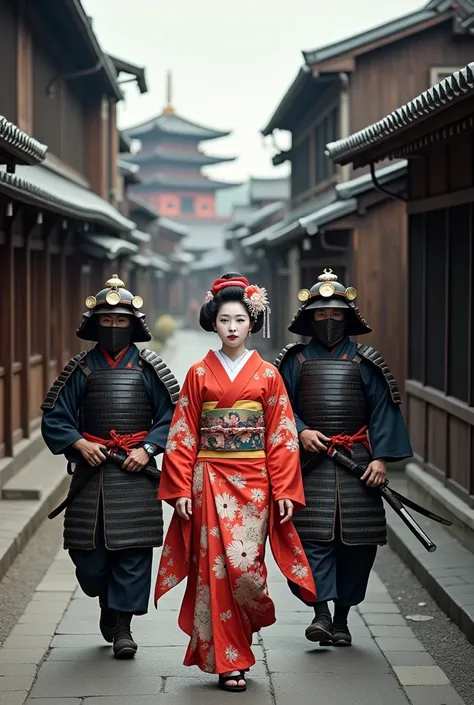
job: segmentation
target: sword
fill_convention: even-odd
[[[383,484],[377,488],[383,498],[394,510],[427,551],[431,552],[435,551],[437,547],[406,509],[405,505],[409,507],[413,510],[437,522],[446,526],[451,526],[452,522],[428,510],[396,491],[389,488],[389,481],[385,480]],[[328,456],[333,458],[338,465],[348,470],[360,479],[365,472],[365,468],[340,452],[334,447],[330,452],[328,444]],[[311,463],[312,459],[303,464],[302,470]]]
[[[82,469],[78,476],[77,482],[69,491],[65,499],[54,509],[48,515],[48,519],[53,519],[64,511],[72,501],[82,490],[87,484],[93,476],[100,468],[100,466],[93,466],[87,465],[87,467]],[[104,454],[108,460],[121,468],[128,455],[123,451],[113,451],[103,449]],[[151,464],[146,464],[139,472],[143,473],[153,480],[159,482],[161,474],[161,471],[155,466]]]

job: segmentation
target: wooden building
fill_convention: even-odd
[[[275,332],[275,343],[278,348],[289,339],[286,328],[298,304],[297,291],[315,282],[322,267],[332,266],[345,283],[357,287],[359,308],[375,332],[363,339],[382,350],[398,379],[406,378],[405,330],[404,325],[407,237],[404,213],[403,169],[385,172],[382,162],[375,183],[368,181],[366,191],[355,199],[357,204],[342,206],[339,185],[357,189],[358,180],[368,169],[334,165],[325,154],[325,143],[346,137],[366,124],[382,117],[415,94],[429,88],[442,75],[466,64],[472,56],[474,38],[463,22],[473,11],[470,3],[446,0],[430,1],[420,10],[332,45],[304,52],[304,65],[262,132],[265,136],[282,130],[291,131],[292,149],[274,156],[274,164],[291,161],[291,206],[280,225],[242,243],[264,249],[266,262],[272,261],[271,270],[277,279],[273,287],[277,297],[275,308],[279,312]],[[383,294],[387,284],[395,295],[388,301]],[[392,200],[385,187],[400,196],[399,200]],[[313,223],[310,232],[304,225]]]
[[[408,425],[416,459],[423,470],[417,476],[426,496],[432,491],[429,476],[434,476],[459,497],[474,507],[474,173],[472,156],[474,151],[474,63],[463,69],[401,106],[381,120],[342,140],[328,145],[328,152],[334,163],[341,165],[351,164],[354,168],[371,166],[382,160],[404,158],[408,160],[408,200],[406,208],[408,228],[407,277],[402,283],[407,290],[408,371],[405,384]],[[389,301],[393,296],[393,291],[387,286],[383,297]],[[381,228],[390,227],[389,222],[381,221]]]
[[[49,386],[67,360],[83,345],[74,335],[84,307],[84,297],[98,291],[113,271],[127,275],[129,257],[139,251],[133,235],[137,225],[112,206],[119,182],[118,157],[119,136],[116,123],[116,104],[122,97],[114,66],[102,52],[80,3],[69,0],[55,4],[0,0],[0,116],[0,174],[0,456],[13,456],[16,442],[38,436],[40,405]]]

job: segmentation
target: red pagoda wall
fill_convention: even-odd
[[[215,195],[206,193],[189,191],[185,192],[140,193],[140,198],[147,201],[162,216],[194,219],[199,218],[207,219],[216,217],[215,208]],[[189,198],[194,200],[192,213],[188,211],[184,212],[182,208],[182,198]]]

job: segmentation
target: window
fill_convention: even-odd
[[[190,214],[194,213],[194,198],[190,197],[181,197],[181,213],[186,214]]]
[[[339,135],[339,108],[335,106],[315,128],[315,152],[316,176],[316,185],[330,178],[334,175],[336,167],[332,160],[327,157],[325,153],[326,145],[330,142],[337,140]]]
[[[408,378],[424,383],[424,308],[425,294],[424,269],[425,247],[425,214],[410,215],[409,222],[408,251],[409,260],[408,325],[408,339],[409,343],[408,358]]]
[[[441,391],[445,391],[446,333],[446,290],[447,286],[446,271],[447,252],[446,241],[447,215],[445,210],[427,212],[426,219],[426,288],[426,378],[425,383]]]
[[[294,198],[308,190],[310,186],[309,149],[309,137],[307,136],[294,146],[292,153],[292,172],[291,176],[292,190],[292,197]]]
[[[464,68],[464,65],[460,66],[445,66],[431,67],[430,70],[429,82],[430,88],[451,75],[453,73],[459,71]]]
[[[469,339],[471,322],[470,318],[469,285],[470,255],[470,206],[466,204],[450,208],[448,212],[449,244],[448,265],[449,269],[447,346],[448,356],[448,383],[447,393],[469,404],[469,391],[467,381],[469,377]]]

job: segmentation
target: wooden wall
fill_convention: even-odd
[[[85,297],[98,292],[120,263],[92,259],[81,253],[76,247],[74,235],[61,229],[62,219],[57,221],[49,214],[43,212],[43,223],[38,224],[36,214],[14,204],[14,217],[6,217],[6,201],[0,197],[0,314],[1,326],[0,347],[0,456],[13,454],[13,445],[21,439],[29,437],[33,429],[39,425],[41,415],[40,406],[50,385],[58,375],[66,362],[81,349],[89,349],[92,345],[79,340],[75,334],[82,319]]]
[[[351,76],[350,103],[351,122],[350,127],[351,134],[372,124],[430,87],[430,67],[441,66],[456,66],[463,67],[472,61],[473,45],[471,36],[453,36],[452,19],[442,24],[369,53],[360,55],[356,60],[356,69]]]
[[[353,280],[347,284],[356,287],[358,292],[357,303],[362,315],[373,330],[371,334],[361,337],[359,341],[373,345],[381,352],[397,380],[403,394],[403,385],[406,378],[407,312],[407,243],[406,208],[404,203],[393,200],[387,200],[368,210],[365,215],[357,219],[353,236]]]

